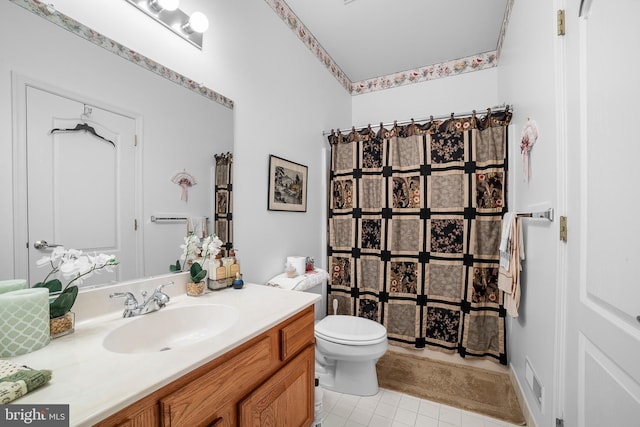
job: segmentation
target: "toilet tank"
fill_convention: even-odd
[[[316,321],[322,320],[326,315],[327,286],[326,280],[315,286],[304,291],[321,295],[321,299],[315,303],[314,309]]]

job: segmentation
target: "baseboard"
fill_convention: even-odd
[[[526,427],[537,427],[531,413],[529,406],[524,396],[523,390],[519,381],[513,369],[512,365],[509,365],[509,377],[516,395],[519,404],[526,422]]]

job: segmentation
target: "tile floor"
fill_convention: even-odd
[[[515,425],[492,418],[445,405],[384,389],[379,389],[378,395],[368,397],[361,397],[324,390],[323,399],[323,414],[322,427],[405,427],[409,426],[420,427],[511,427]],[[314,426],[321,427],[315,423]]]

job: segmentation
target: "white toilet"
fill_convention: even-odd
[[[316,351],[316,374],[322,387],[337,392],[362,396],[368,396],[375,395],[378,391],[378,384],[376,368],[376,362],[387,351],[387,332],[384,326],[374,321],[359,317],[339,315],[329,315],[315,324]]]

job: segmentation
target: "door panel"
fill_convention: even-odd
[[[583,19],[581,39],[584,51],[582,60],[585,64],[583,109],[585,109],[586,149],[587,192],[586,197],[588,216],[586,233],[589,239],[586,256],[587,278],[586,289],[588,297],[616,316],[622,321],[635,320],[636,315],[640,314],[640,286],[629,286],[629,279],[635,276],[640,249],[635,237],[640,236],[640,223],[637,219],[636,198],[628,192],[637,180],[637,160],[640,155],[640,146],[631,125],[637,122],[640,110],[637,106],[640,95],[640,87],[637,83],[637,67],[624,66],[624,60],[629,54],[629,41],[640,39],[637,20],[640,9],[640,2],[633,0],[616,0],[609,2],[598,0],[592,2],[588,19]]]
[[[55,133],[52,138],[52,180],[44,186],[51,196],[53,205],[54,227],[54,241],[64,242],[67,247],[106,252],[116,250],[118,246],[117,225],[117,162],[116,151],[111,144],[101,141],[86,133]],[[53,119],[55,128],[71,128],[75,126],[74,121]],[[109,138],[115,136],[93,124],[98,130],[99,134]],[[39,203],[36,199],[31,203]],[[83,232],[89,229],[91,233]],[[37,171],[38,175],[44,171]],[[79,228],[77,224],[84,224]]]
[[[640,420],[640,406],[637,399],[640,394],[640,387],[634,378],[622,370],[617,363],[602,352],[584,335],[580,335],[580,370],[584,383],[581,388],[585,392],[582,398],[584,410],[582,414],[583,418],[578,422],[580,426],[632,425],[633,420]],[[620,423],[627,419],[626,424],[612,423],[612,417],[617,417]]]
[[[36,249],[35,241],[43,241],[89,252],[114,254],[121,263],[114,273],[101,272],[85,281],[85,285],[132,279],[138,276],[136,267],[135,192],[135,119],[94,107],[85,110],[85,104],[41,89],[27,86],[26,94],[27,186],[29,257],[29,280],[32,284],[43,279],[48,272],[47,267],[39,268],[34,265],[37,260],[50,253],[50,249]],[[112,143],[84,131],[51,133],[51,129],[72,129],[79,123],[86,123],[95,129],[96,133]]]
[[[637,105],[640,94],[635,68],[626,64],[630,56],[629,43],[640,38],[640,28],[635,21],[640,11],[640,2],[633,0],[593,0],[583,2],[583,16],[579,17],[579,2],[569,2],[566,40],[568,99],[567,111],[568,123],[568,211],[569,215],[567,336],[564,415],[566,426],[636,426],[640,417],[640,368],[636,360],[640,351],[640,323],[635,319],[640,313],[640,288],[635,268],[640,262],[640,247],[637,243],[640,231],[637,215],[640,201],[632,190],[637,180],[636,164],[640,151],[633,128],[640,109]]]

